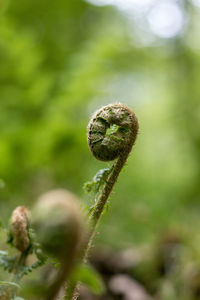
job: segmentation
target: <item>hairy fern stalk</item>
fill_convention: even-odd
[[[104,209],[114,185],[132,149],[137,137],[139,126],[137,118],[134,112],[127,106],[120,103],[116,103],[105,106],[96,111],[89,122],[87,130],[87,137],[89,148],[96,159],[103,161],[111,161],[115,160],[113,167],[107,171],[107,175],[102,188],[96,201],[89,218],[89,222],[91,227],[87,240],[82,251],[82,258],[84,262],[86,262],[98,222],[104,210]],[[78,292],[77,283],[70,284],[67,289],[65,299],[68,300],[76,300],[79,294]]]

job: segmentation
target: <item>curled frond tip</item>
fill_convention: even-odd
[[[88,125],[87,136],[88,144],[91,151],[94,156],[98,159],[104,161],[111,161],[115,159],[119,156],[130,152],[135,141],[137,136],[139,124],[137,118],[135,114],[129,107],[125,105],[120,103],[116,103],[105,106],[96,111],[92,117]]]

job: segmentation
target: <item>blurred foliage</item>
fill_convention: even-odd
[[[127,19],[112,6],[95,6],[81,0],[69,1],[62,0],[54,1],[12,1],[0,0],[0,58],[1,62],[0,75],[0,203],[1,219],[4,224],[17,204],[31,206],[39,194],[52,188],[63,187],[70,189],[90,203],[82,189],[84,182],[91,180],[98,170],[110,166],[105,163],[96,161],[89,152],[86,140],[86,127],[91,113],[102,105],[117,101],[128,104],[137,114],[140,124],[140,135],[126,166],[111,197],[111,205],[103,218],[100,228],[100,234],[97,239],[99,243],[119,247],[156,240],[164,231],[177,230],[186,235],[192,252],[200,250],[198,230],[200,224],[199,217],[200,147],[200,87],[199,83],[200,69],[200,53],[196,43],[199,31],[200,10],[188,1],[181,1],[188,22],[184,31],[173,38],[165,39],[155,37],[151,44],[141,44],[142,30],[135,24],[130,25]]]

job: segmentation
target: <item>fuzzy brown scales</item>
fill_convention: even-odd
[[[88,130],[87,134],[88,144],[91,151],[96,158],[103,161],[111,161],[115,159],[119,156],[130,152],[135,141],[137,136],[138,130],[138,121],[136,116],[132,110],[127,106],[123,104],[118,103],[105,106],[99,109],[92,117],[88,125]]]
[[[26,251],[30,244],[30,241],[28,231],[28,222],[29,214],[30,214],[26,207],[22,206],[18,206],[13,212],[11,218],[11,230],[13,237],[13,243],[17,249],[21,251],[22,252]]]

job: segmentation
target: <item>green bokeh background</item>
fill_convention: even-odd
[[[92,112],[104,105],[114,102],[121,102],[130,106],[139,117],[140,131],[137,142],[119,179],[110,198],[110,204],[101,221],[96,243],[121,248],[137,244],[152,243],[166,231],[175,230],[184,234],[195,248],[200,250],[199,234],[200,220],[199,216],[200,148],[200,50],[197,46],[200,10],[188,1],[180,1],[187,23],[184,30],[173,38],[164,39],[154,36],[153,42],[148,44],[142,43],[143,31],[137,26],[137,22],[131,25],[123,14],[113,6],[96,6],[80,0],[69,1],[63,0],[52,1],[26,0],[11,1],[1,0],[0,5],[0,176],[2,180],[0,192],[0,217],[5,225],[13,209],[19,205],[32,206],[41,193],[54,188],[66,188],[77,194],[86,205],[90,201],[82,189],[84,182],[90,180],[99,169],[107,167],[107,163],[96,161],[88,149],[86,138],[86,127]]]

